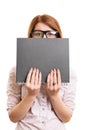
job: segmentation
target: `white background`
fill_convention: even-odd
[[[19,37],[27,37],[27,33],[29,25],[30,22],[33,17],[39,14],[43,14],[45,13],[51,15],[56,18],[59,22],[62,29],[63,35],[63,37],[68,37],[70,40],[70,63],[71,65],[74,69],[76,73],[78,81],[77,84],[76,101],[75,99],[76,105],[76,107],[72,118],[70,122],[66,124],[66,129],[69,130],[77,130],[81,129],[86,130],[87,128],[87,120],[86,122],[87,112],[87,85],[86,80],[87,82],[87,64],[86,60],[87,52],[87,45],[86,47],[87,41],[86,37],[87,33],[87,7],[86,0],[34,0],[30,0],[32,1],[26,0],[2,0],[2,3],[0,0],[0,130],[6,129],[6,128],[10,130],[14,130],[16,124],[10,122],[6,109],[6,102],[7,98],[6,91],[8,77],[9,71],[16,63],[16,38]]]

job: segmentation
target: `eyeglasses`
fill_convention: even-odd
[[[44,31],[40,30],[33,30],[31,33],[31,37],[36,38],[43,38],[45,34],[46,38],[54,38],[58,37],[58,33],[59,34],[57,31],[51,30]]]

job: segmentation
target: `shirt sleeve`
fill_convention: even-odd
[[[9,114],[14,106],[20,102],[21,98],[21,85],[17,84],[16,81],[16,69],[14,68],[12,68],[9,75],[7,87],[7,108],[8,114]]]
[[[65,85],[65,89],[63,99],[64,102],[71,110],[73,112],[75,107],[75,103],[76,91],[77,77],[74,71],[72,69],[70,72],[70,82]]]

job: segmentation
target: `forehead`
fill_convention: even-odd
[[[37,30],[44,30],[42,31],[48,30],[52,30],[52,28],[51,28],[45,24],[43,23],[39,23],[41,22],[37,23],[34,29]]]

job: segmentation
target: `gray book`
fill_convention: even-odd
[[[54,39],[48,38],[17,38],[17,47],[16,64],[16,82],[25,82],[26,80],[26,78],[30,68],[32,67],[34,68],[38,68],[42,73],[42,82],[45,83],[46,81],[47,76],[51,69],[60,69],[62,82],[69,82],[69,39],[67,38],[52,38]]]

